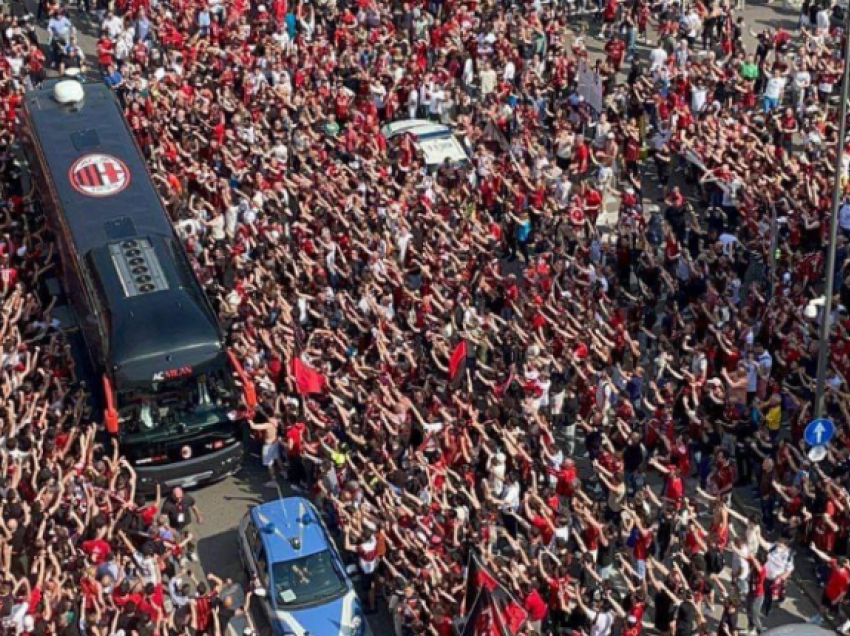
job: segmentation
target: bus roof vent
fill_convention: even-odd
[[[123,288],[126,297],[133,297],[154,292],[168,290],[168,285],[153,247],[148,239],[133,238],[110,244],[109,249]]]
[[[54,87],[54,97],[57,102],[61,104],[72,104],[81,102],[84,97],[84,90],[82,84],[78,81],[74,79],[65,79],[57,83]]]

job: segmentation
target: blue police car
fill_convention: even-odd
[[[366,627],[360,603],[342,560],[317,511],[309,501],[300,497],[288,497],[253,507],[241,521],[238,530],[239,551],[242,562],[250,578],[260,580],[257,595],[276,636],[364,636]]]

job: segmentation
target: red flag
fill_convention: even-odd
[[[457,346],[451,355],[449,368],[450,374],[450,378],[453,380],[456,376],[465,360],[467,353],[467,345],[465,340],[462,340]]]
[[[300,395],[306,395],[320,393],[323,391],[326,381],[323,375],[307,365],[299,358],[294,358],[292,364],[292,372],[296,382],[297,390]]]

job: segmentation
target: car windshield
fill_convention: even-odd
[[[164,434],[169,434],[181,428],[189,428],[208,426],[225,420],[235,412],[237,401],[232,382],[224,369],[213,373],[151,382],[150,386],[119,392],[118,399],[119,416],[123,437],[148,439]]]
[[[329,550],[294,560],[274,563],[272,567],[272,573],[276,603],[282,607],[288,607],[312,604],[334,598],[346,590],[345,580],[337,568]]]

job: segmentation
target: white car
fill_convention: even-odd
[[[403,134],[409,134],[414,137],[416,147],[422,154],[427,166],[437,168],[448,160],[451,165],[459,165],[467,163],[470,159],[464,147],[449,127],[428,120],[416,119],[409,119],[393,122],[385,125],[381,131],[386,139],[390,140]]]

